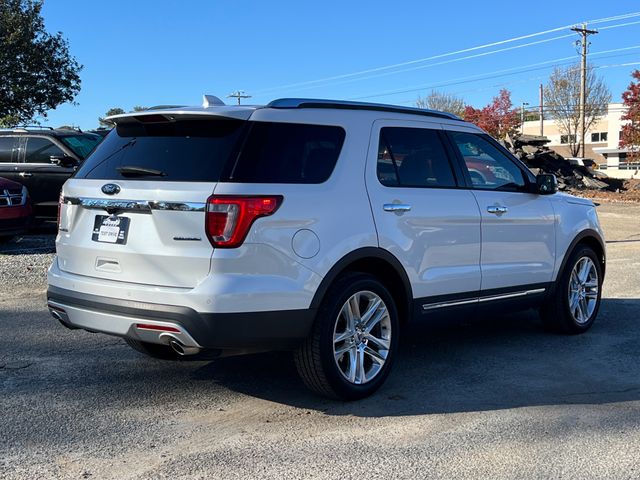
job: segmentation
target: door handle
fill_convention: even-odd
[[[508,208],[503,206],[496,206],[495,205],[487,207],[487,212],[493,214],[500,215],[504,214],[508,212]]]
[[[20,172],[19,175],[20,176],[24,178],[25,177],[32,177],[33,174],[28,172]]]
[[[410,211],[412,207],[410,206],[412,205],[404,204],[398,204],[395,203],[391,204],[384,204],[383,207],[384,211],[391,212],[403,212]]]

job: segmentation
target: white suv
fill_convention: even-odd
[[[48,304],[51,314],[67,327],[122,336],[134,349],[163,359],[281,349],[294,349],[298,369],[307,386],[324,395],[347,399],[368,396],[384,382],[398,353],[398,339],[409,321],[428,321],[438,315],[463,316],[488,310],[498,312],[537,307],[546,325],[569,334],[587,331],[597,315],[605,266],[605,245],[593,202],[558,193],[553,175],[536,176],[481,129],[446,113],[393,106],[322,100],[281,99],[264,106],[226,106],[214,97],[205,97],[205,106],[165,108],[110,117],[117,125],[64,186],[61,198],[57,255],[49,271]]]

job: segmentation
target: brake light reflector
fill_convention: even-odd
[[[169,326],[150,324],[137,324],[135,325],[137,329],[152,330],[169,332],[173,332],[180,333],[180,330],[177,328]]]
[[[253,222],[258,218],[271,215],[278,209],[284,197],[277,195],[253,196],[219,195],[214,195],[208,199],[207,206],[205,230],[212,246],[219,248],[234,248],[242,244],[246,237]]]

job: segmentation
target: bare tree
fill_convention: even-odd
[[[576,64],[565,68],[556,67],[551,75],[547,84],[544,89],[545,109],[555,121],[561,134],[566,137],[572,156],[577,156],[580,150],[580,65]],[[593,67],[588,65],[586,75],[585,122],[586,132],[600,118],[607,114],[608,105],[611,99],[611,94],[603,79],[597,76]]]
[[[416,102],[416,106],[420,108],[436,110],[447,112],[460,116],[464,113],[465,105],[463,99],[452,94],[432,90],[430,94],[425,98],[419,97]]]

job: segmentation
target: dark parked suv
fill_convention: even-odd
[[[77,167],[102,139],[99,135],[64,129],[50,129],[39,127],[37,128],[14,128],[0,131],[0,176],[20,183],[27,187],[34,207],[35,215],[39,217],[57,217],[57,206],[62,185],[73,173]]]

